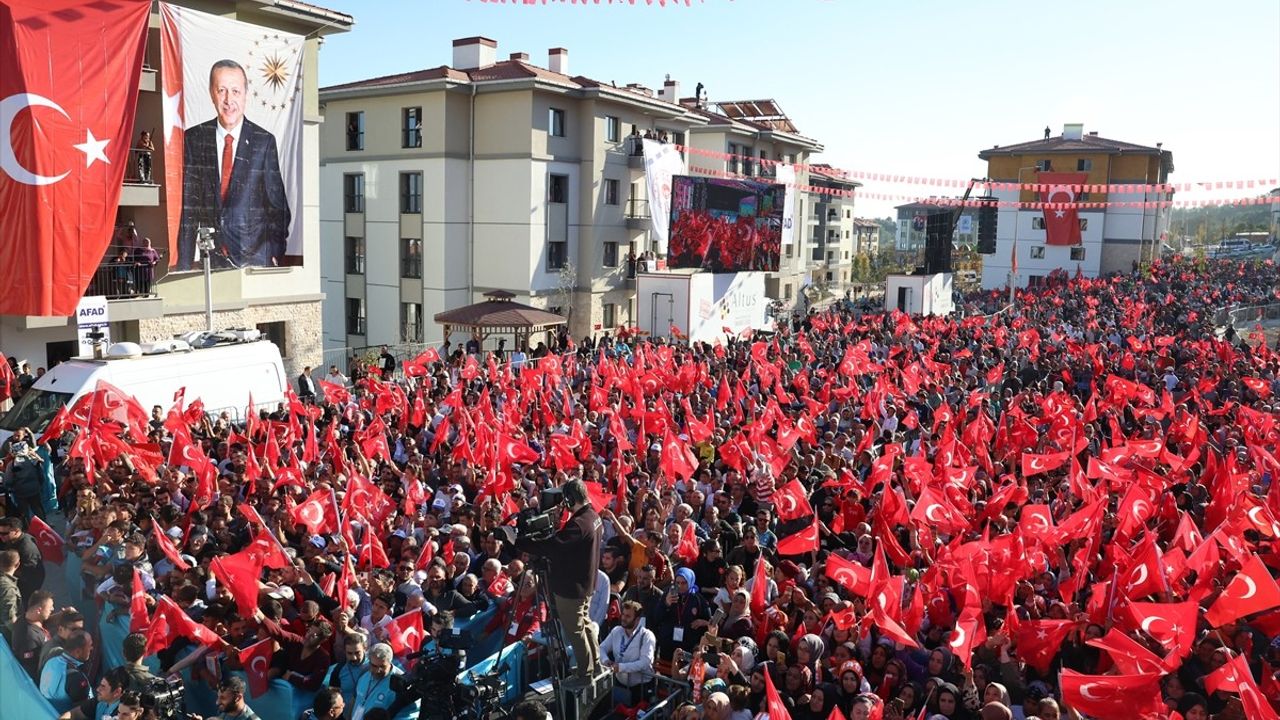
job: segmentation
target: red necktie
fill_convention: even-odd
[[[231,177],[234,151],[234,138],[229,134],[224,137],[224,146],[222,154],[221,171],[220,197],[222,201],[225,201]]]

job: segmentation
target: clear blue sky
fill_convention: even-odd
[[[647,5],[603,0],[599,5],[488,3],[470,0],[317,0],[356,16],[353,32],[328,38],[321,53],[322,86],[450,63],[452,39],[482,34],[497,41],[500,60],[516,50],[530,53],[531,62],[545,66],[548,47],[568,48],[571,72],[620,85],[636,81],[656,89],[669,72],[687,96],[703,81],[712,100],[774,98],[804,134],[823,142],[827,151],[818,159],[845,169],[962,178],[984,174],[978,150],[1039,138],[1047,124],[1058,134],[1064,123],[1077,122],[1105,137],[1151,145],[1160,142],[1175,155],[1174,182],[1275,177],[1280,174],[1280,4],[1273,0],[1213,2],[1126,0],[1045,3],[1034,0],[987,2],[808,0],[710,0]],[[865,192],[927,194],[931,189],[868,182]],[[885,215],[894,203],[865,201],[860,214]]]

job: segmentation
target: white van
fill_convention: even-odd
[[[257,339],[257,331],[187,335],[191,342],[176,340],[142,346],[131,343],[120,343],[112,346],[106,359],[76,358],[58,364],[38,380],[0,420],[0,443],[5,442],[18,427],[28,427],[38,435],[63,406],[70,406],[81,396],[94,390],[98,380],[104,380],[136,398],[148,412],[157,404],[167,411],[173,404],[175,392],[184,387],[187,404],[200,398],[209,414],[228,410],[233,419],[243,419],[251,395],[256,408],[274,409],[284,398],[288,382],[278,348],[270,341]]]

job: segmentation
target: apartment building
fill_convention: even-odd
[[[1153,186],[1165,184],[1173,170],[1172,154],[1159,143],[1149,146],[1100,137],[1097,132],[1085,133],[1083,124],[1066,124],[1061,135],[1053,136],[1047,127],[1042,139],[982,150],[977,157],[987,162],[987,175],[993,182],[1020,183],[1022,190],[997,190],[992,193],[999,201],[1033,203],[1042,198],[1027,185],[1036,183],[1039,171],[1086,173],[1085,185],[1133,185],[1129,192],[1082,192],[1075,200],[1082,202],[1135,203],[1138,207],[1124,207],[1114,204],[1098,209],[1079,208],[1081,244],[1072,246],[1048,246],[1042,209],[1000,208],[998,215],[996,252],[983,258],[982,287],[988,289],[1007,286],[1015,244],[1018,261],[1018,286],[1039,282],[1054,270],[1079,271],[1086,277],[1131,269],[1135,264],[1157,257],[1169,224],[1170,208],[1143,207],[1139,204],[1172,200],[1172,193],[1158,193]]]
[[[454,40],[450,65],[321,88],[320,98],[327,124],[321,132],[323,281],[325,294],[324,345],[329,349],[444,341],[432,318],[440,312],[481,300],[486,291],[510,291],[514,301],[566,315],[574,337],[606,332],[635,321],[634,258],[649,250],[662,257],[666,247],[652,233],[640,138],[650,136],[686,148],[714,151],[718,158],[684,152],[692,173],[704,169],[769,178],[774,168],[757,160],[804,162],[820,145],[795,133],[788,120],[753,113],[760,108],[725,110],[700,98],[680,98],[680,83],[668,77],[657,91],[636,83],[621,86],[572,73],[566,48],[549,48],[543,67],[521,51],[500,58],[497,41],[480,36]],[[795,298],[808,276],[800,238],[784,254],[784,267],[769,278],[772,296]]]
[[[862,184],[848,178],[845,174],[826,164],[812,164],[809,173],[809,196],[812,202],[812,211],[806,215],[802,231],[812,244],[808,257],[812,282],[839,291],[852,281],[853,258],[857,251],[857,220],[855,216],[855,190]]]
[[[245,22],[270,30],[306,36],[302,62],[303,79],[302,182],[308,201],[298,210],[303,216],[303,263],[298,266],[218,270],[212,277],[214,328],[256,327],[280,347],[288,372],[296,375],[304,365],[317,365],[322,361],[319,216],[314,190],[318,185],[320,117],[317,90],[319,52],[324,36],[349,31],[355,20],[349,15],[294,0],[241,0],[231,3],[208,0],[175,0],[178,5]],[[134,149],[118,205],[116,236],[84,295],[106,297],[110,341],[150,342],[205,328],[206,293],[202,272],[168,272],[166,206],[164,187],[164,133],[155,132],[151,177],[144,178],[137,168],[140,149]],[[51,366],[81,353],[75,317],[0,316],[0,346],[7,355],[29,363],[32,369]],[[159,70],[161,66],[161,26],[158,6],[153,6],[133,137],[136,141],[140,131],[164,128]],[[153,277],[134,276],[131,252],[147,237],[161,256]],[[121,248],[130,259],[117,262]]]
[[[953,219],[956,229],[952,239],[955,246],[966,247],[975,245],[977,240],[978,214],[976,204],[962,208],[955,207],[961,200],[957,197],[945,198],[946,205],[917,202],[896,206],[897,232],[895,238],[895,247],[900,252],[922,252],[926,243],[926,221],[930,213],[957,209],[959,217]]]
[[[868,218],[854,218],[854,254],[861,254],[874,255],[878,253],[880,248],[880,224],[876,220]]]

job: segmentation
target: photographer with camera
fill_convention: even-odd
[[[549,538],[535,539],[523,536],[516,539],[515,545],[518,550],[549,559],[555,558],[549,565],[548,582],[557,614],[564,624],[576,663],[574,681],[587,686],[600,671],[598,642],[595,629],[589,618],[589,603],[596,586],[602,537],[602,522],[590,503],[586,485],[580,480],[574,479],[563,485],[563,500],[572,514],[565,525]]]
[[[639,602],[624,602],[621,611],[620,624],[614,628],[600,645],[601,664],[613,672],[615,676],[613,703],[632,707],[646,694],[653,678],[656,641],[653,632],[644,626],[643,609]]]

